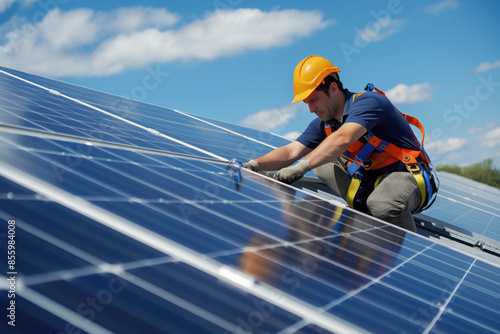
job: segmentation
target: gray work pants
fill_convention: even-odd
[[[415,179],[408,171],[396,171],[385,174],[379,184],[367,198],[368,213],[375,217],[404,228],[411,231],[416,231],[415,223],[412,216],[411,212],[419,207],[422,199],[422,195]],[[351,177],[344,168],[343,160],[328,163],[313,170],[314,173],[332,190],[343,199],[346,199],[347,190],[351,181]]]

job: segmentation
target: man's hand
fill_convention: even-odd
[[[253,159],[247,162],[242,164],[242,167],[253,171],[256,172],[260,171],[259,170],[259,166],[258,163],[254,160]]]
[[[281,169],[277,174],[277,180],[285,183],[290,184],[298,180],[303,177],[305,173],[311,170],[310,163],[305,160],[301,160],[298,164],[288,167]]]

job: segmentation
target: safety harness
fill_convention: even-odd
[[[414,177],[418,185],[422,195],[422,200],[418,208],[412,212],[414,213],[422,211],[430,207],[436,198],[439,186],[439,182],[436,175],[433,170],[431,162],[423,147],[425,132],[423,127],[418,119],[402,113],[398,110],[405,118],[408,123],[417,127],[422,133],[421,150],[402,149],[391,143],[381,139],[376,136],[370,131],[364,135],[366,143],[359,140],[349,146],[342,156],[348,161],[347,166],[347,172],[351,175],[352,179],[346,195],[346,200],[349,206],[354,208],[354,200],[360,188],[361,182],[365,171],[370,170],[377,170],[399,161],[405,164],[406,168]],[[373,84],[368,83],[364,91],[375,91],[385,96],[384,92],[378,89]],[[327,136],[332,135],[332,130],[329,124],[325,124],[325,132]],[[384,174],[380,174],[375,181],[374,187],[377,187]],[[366,92],[364,92],[353,95],[352,102],[358,97]]]

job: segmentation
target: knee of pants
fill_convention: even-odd
[[[342,198],[344,199],[348,188],[351,181],[351,177],[342,167],[338,162],[331,162],[333,163],[328,163],[314,169],[313,170],[317,177],[323,181],[329,188]]]
[[[417,231],[415,223],[413,217],[411,213],[405,204],[399,203],[390,202],[386,200],[378,198],[372,198],[367,201],[367,205],[371,215],[377,218],[387,222],[401,227],[405,229],[413,232]]]
[[[403,214],[407,211],[406,205],[402,203],[399,203],[389,198],[380,196],[369,196],[367,200],[367,206],[369,210],[371,215],[382,220],[391,222],[393,220]]]

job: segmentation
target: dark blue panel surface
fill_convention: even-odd
[[[28,232],[22,228],[23,224],[18,221],[16,235],[16,239],[20,241],[17,246],[17,259],[16,264],[19,272],[23,275],[30,275],[55,271],[63,268],[67,269],[84,267],[92,265],[91,263],[82,259],[66,250],[62,250],[61,248],[42,239],[38,235],[48,233],[42,230],[36,229],[35,235]],[[57,262],[52,259],[57,259]]]
[[[25,275],[67,268],[73,266],[83,266],[84,264],[71,257],[71,261],[65,260],[74,249],[84,250],[84,252],[92,258],[84,258],[88,261],[116,263],[138,260],[145,258],[154,258],[165,257],[165,255],[147,246],[121,234],[117,234],[108,228],[86,217],[53,202],[41,201],[35,198],[20,200],[0,200],[0,209],[8,214],[2,214],[3,218],[16,219],[19,232],[18,239],[25,240],[17,245],[20,255],[18,271]],[[57,244],[61,257],[58,261],[54,261],[55,256],[47,256],[39,253],[50,252],[57,254],[53,243]],[[31,253],[41,258],[37,261],[32,263],[37,257],[33,256],[27,257]],[[77,251],[73,256],[82,256]],[[44,243],[38,239],[43,237]],[[63,246],[64,252],[60,251]]]
[[[56,316],[50,311],[35,305],[22,297],[18,295],[15,300],[15,319],[5,317],[0,323],[0,333],[32,333],[35,331],[39,333],[70,333],[78,329],[66,321]],[[0,296],[2,307],[9,304],[10,301],[3,292]],[[13,319],[15,326],[9,324]]]

